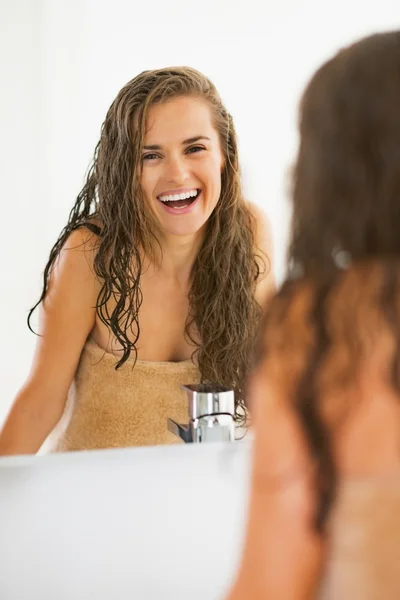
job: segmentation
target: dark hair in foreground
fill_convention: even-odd
[[[186,334],[195,345],[202,381],[206,383],[215,382],[235,389],[238,413],[243,415],[244,407],[243,387],[254,353],[254,343],[261,310],[254,298],[255,287],[264,260],[256,254],[252,217],[242,196],[238,160],[237,141],[232,119],[224,107],[215,87],[205,76],[191,68],[179,67],[142,72],[120,91],[107,114],[84,187],[78,196],[67,223],[51,251],[44,273],[44,284],[40,299],[29,313],[28,325],[34,308],[45,298],[51,271],[70,233],[80,227],[88,227],[98,236],[98,247],[93,267],[102,285],[96,304],[97,314],[123,347],[123,354],[115,368],[121,367],[131,354],[137,359],[137,343],[140,333],[138,315],[142,300],[140,281],[142,269],[141,255],[152,258],[159,246],[157,224],[147,210],[140,184],[141,160],[147,113],[150,106],[182,96],[203,98],[210,106],[215,127],[219,135],[225,161],[220,199],[207,225],[206,234],[193,268],[190,295],[190,312],[186,325]],[[111,298],[115,299],[116,307],[110,314],[106,305]],[[192,329],[198,330],[199,342],[191,338]]]
[[[330,433],[352,407],[340,399],[354,386],[362,360],[371,355],[377,347],[384,348],[381,368],[389,383],[400,396],[400,31],[370,36],[342,50],[318,70],[305,90],[300,107],[300,143],[294,173],[292,196],[293,210],[291,239],[288,256],[288,275],[273,301],[263,323],[257,362],[263,362],[267,371],[273,362],[278,383],[291,399],[305,432],[312,455],[316,460],[316,479],[319,503],[316,519],[317,529],[323,530],[335,495],[337,479]],[[391,356],[388,374],[387,358]]]

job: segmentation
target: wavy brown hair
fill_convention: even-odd
[[[238,158],[237,140],[232,118],[225,108],[216,89],[209,79],[192,68],[178,67],[143,72],[124,86],[112,104],[107,114],[84,187],[78,196],[67,223],[51,251],[44,273],[43,289],[39,300],[28,315],[28,326],[33,311],[46,295],[49,276],[56,259],[71,232],[80,227],[87,227],[99,236],[94,265],[95,272],[102,284],[96,306],[97,315],[110,330],[123,348],[123,353],[115,368],[121,367],[132,354],[137,359],[137,343],[140,334],[139,311],[142,301],[140,282],[142,270],[142,255],[154,260],[159,237],[156,221],[147,209],[140,183],[143,144],[148,110],[152,105],[183,96],[199,97],[205,100],[211,108],[214,126],[219,134],[224,160],[220,198],[207,224],[205,236],[192,270],[189,298],[190,308],[185,330],[186,335],[196,346],[195,352],[203,383],[217,382],[236,391],[237,415],[243,415],[244,403],[243,386],[252,358],[260,310],[254,296],[256,283],[266,263],[255,247],[253,218],[247,207],[242,194]],[[107,306],[112,297],[117,303],[111,314]],[[194,341],[191,333],[195,329],[197,335]]]
[[[382,366],[389,384],[400,395],[400,31],[372,35],[342,50],[318,70],[305,90],[300,107],[300,143],[293,176],[292,202],[293,212],[287,276],[271,305],[262,328],[258,359],[278,366],[279,380],[291,399],[304,430],[316,465],[316,478],[319,501],[315,524],[322,531],[336,492],[337,476],[331,441],[332,430],[326,416],[328,397],[336,401],[340,396],[332,392],[340,390],[344,394],[354,385],[361,362],[378,346],[390,349]],[[339,422],[351,407],[342,403],[336,410]]]

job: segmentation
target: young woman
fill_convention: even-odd
[[[300,145],[294,174],[292,231],[287,279],[271,303],[261,332],[258,365],[249,385],[249,401],[254,419],[255,440],[249,520],[242,566],[229,600],[253,600],[269,598],[274,600],[400,598],[400,581],[396,561],[400,547],[400,337],[400,31],[370,36],[340,52],[319,69],[305,91],[300,110]]]
[[[244,200],[241,189],[236,137],[233,122],[211,81],[192,68],[171,68],[144,72],[128,83],[120,92],[108,111],[87,180],[70,214],[69,221],[51,251],[44,275],[39,336],[31,373],[16,398],[0,437],[0,454],[35,453],[55,427],[50,446],[54,451],[170,443],[178,441],[167,429],[167,417],[187,421],[187,406],[181,384],[213,381],[236,390],[238,422],[244,413],[243,383],[250,365],[261,304],[273,284],[268,264],[269,246],[268,226],[262,213]]]

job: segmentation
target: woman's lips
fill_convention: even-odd
[[[176,201],[168,202],[163,202],[160,200],[158,200],[167,213],[177,216],[191,212],[194,208],[198,201],[201,195],[202,191],[200,189],[197,196],[192,202],[190,198]],[[189,203],[185,206],[181,207],[177,206],[173,206],[174,202],[181,203]]]

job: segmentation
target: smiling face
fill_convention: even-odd
[[[148,112],[142,159],[142,168],[140,182],[146,201],[150,209],[156,216],[161,228],[166,234],[181,235],[192,235],[201,231],[218,203],[221,191],[221,174],[224,163],[219,136],[213,124],[211,109],[207,102],[200,98],[183,96],[151,106]]]

